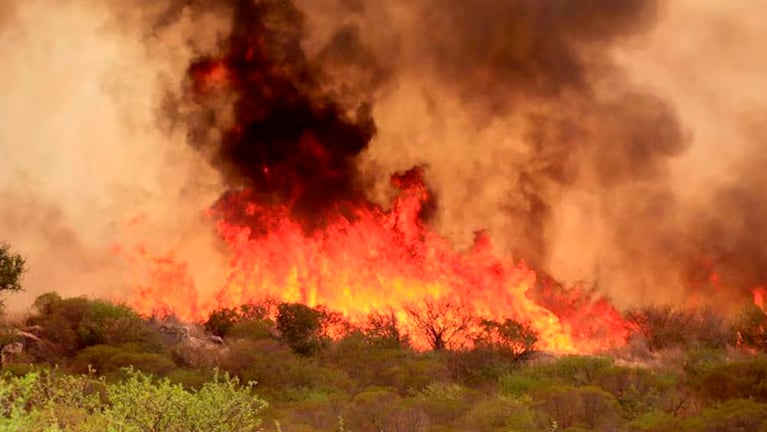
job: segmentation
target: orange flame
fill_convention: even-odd
[[[758,287],[753,289],[753,303],[761,309],[765,309],[765,298],[767,295],[767,288],[763,287]]]
[[[220,307],[233,307],[270,298],[288,302],[300,302],[311,306],[322,305],[341,313],[352,322],[360,322],[371,312],[392,310],[419,347],[425,347],[425,341],[419,339],[405,308],[428,301],[449,299],[466,306],[475,316],[502,321],[511,318],[531,326],[539,335],[539,348],[561,352],[589,352],[625,341],[626,329],[620,314],[604,300],[593,302],[577,290],[567,291],[567,296],[547,296],[550,309],[532,299],[532,291],[539,285],[534,271],[510,257],[494,253],[489,237],[479,232],[472,247],[464,251],[456,251],[449,241],[430,230],[419,215],[429,197],[419,169],[393,177],[393,183],[401,191],[388,210],[369,205],[352,207],[350,216],[336,215],[320,230],[308,234],[291,215],[287,205],[262,204],[247,190],[224,197],[210,212],[220,235],[229,246],[231,254],[226,280],[213,299],[201,301],[183,265],[169,257],[144,257],[153,269],[148,280],[137,286],[133,304],[142,314],[168,310],[183,320],[204,320],[210,312]]]

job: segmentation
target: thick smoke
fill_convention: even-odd
[[[97,287],[120,286],[122,269],[107,258],[115,238],[123,243],[148,241],[189,261],[199,288],[206,289],[221,261],[202,212],[228,190],[249,187],[265,198],[287,203],[303,221],[320,223],[323,211],[371,199],[385,205],[392,196],[389,175],[423,165],[427,183],[440,200],[432,226],[462,247],[471,242],[477,229],[487,229],[497,247],[566,282],[593,284],[623,303],[717,299],[738,300],[766,279],[767,255],[763,252],[767,180],[761,174],[759,152],[764,135],[742,120],[765,107],[755,102],[747,114],[739,110],[762,85],[760,60],[760,21],[767,9],[756,0],[724,12],[708,1],[612,0],[434,0],[377,2],[362,0],[277,0],[181,1],[11,0],[0,5],[0,58],[6,64],[0,84],[0,155],[9,168],[0,172],[0,234],[31,257],[31,295],[54,288],[52,280],[76,280],[76,292],[99,292]],[[64,255],[73,265],[50,271],[42,263]],[[145,218],[126,232],[124,223],[139,214]],[[700,43],[686,39],[690,33],[702,35]]]
[[[322,86],[322,71],[318,63],[307,58],[302,49],[304,15],[289,2],[238,1],[233,4],[233,18],[231,34],[224,44],[224,56],[196,61],[190,68],[191,77],[197,84],[197,92],[204,91],[206,80],[215,80],[215,73],[221,73],[233,96],[233,129],[224,132],[220,142],[210,142],[206,133],[199,133],[201,148],[213,146],[214,161],[226,174],[233,186],[245,185],[263,194],[275,195],[292,205],[293,210],[318,217],[317,211],[345,200],[359,201],[364,192],[358,187],[354,159],[367,146],[375,131],[369,105],[362,102],[350,112]],[[345,31],[338,34],[320,56],[330,61],[339,56],[351,59],[365,56],[353,32]],[[192,117],[193,122],[211,127],[200,121],[200,115],[214,115],[219,106],[215,104],[213,113],[203,111]]]

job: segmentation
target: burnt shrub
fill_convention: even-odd
[[[670,348],[702,347],[720,349],[734,342],[734,333],[724,317],[710,309],[680,308],[669,306],[648,306],[638,309],[629,310],[625,314],[625,318],[629,322],[631,331],[630,339],[639,338],[645,341],[647,348],[651,351],[657,351]]]

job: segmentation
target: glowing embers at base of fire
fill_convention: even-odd
[[[249,190],[230,194],[220,200],[210,212],[224,241],[229,245],[231,256],[226,279],[214,299],[199,300],[182,266],[166,258],[154,259],[155,272],[139,287],[134,304],[141,312],[169,311],[186,320],[204,320],[212,310],[221,307],[233,307],[269,298],[287,302],[298,302],[313,306],[320,305],[341,313],[353,323],[362,323],[368,313],[393,311],[417,347],[427,348],[406,310],[431,302],[449,302],[477,317],[501,322],[509,318],[528,325],[539,334],[538,348],[561,352],[587,352],[624,342],[626,331],[619,314],[606,302],[579,302],[579,295],[573,290],[568,297],[545,297],[548,302],[557,302],[556,308],[546,308],[530,295],[537,282],[535,272],[508,257],[495,254],[488,237],[480,232],[471,249],[456,252],[448,241],[431,231],[420,216],[429,196],[418,169],[393,177],[393,183],[401,191],[388,210],[371,205],[349,206],[331,216],[323,215],[328,223],[321,229],[309,232],[292,217],[289,206],[261,203]]]

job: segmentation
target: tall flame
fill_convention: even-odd
[[[168,257],[152,257],[151,279],[139,287],[133,303],[140,312],[149,314],[161,310],[171,312],[186,320],[203,320],[215,308],[236,306],[269,298],[315,306],[322,305],[341,313],[352,322],[361,322],[367,314],[377,311],[393,311],[413,337],[416,346],[425,346],[425,341],[420,340],[406,311],[407,307],[430,301],[451,300],[466,306],[467,310],[479,317],[498,320],[509,318],[528,324],[540,335],[539,348],[561,352],[591,351],[624,341],[625,329],[618,313],[606,302],[578,304],[579,295],[553,300],[559,309],[557,313],[532,299],[531,295],[538,283],[536,273],[523,263],[494,252],[489,238],[480,232],[469,250],[456,251],[448,241],[431,230],[422,220],[421,213],[430,198],[419,168],[393,176],[393,184],[400,192],[388,210],[371,205],[347,206],[345,215],[340,210],[322,229],[309,233],[292,217],[289,206],[262,203],[252,191],[247,190],[227,195],[209,212],[231,253],[226,280],[213,299],[199,299],[183,265]]]

